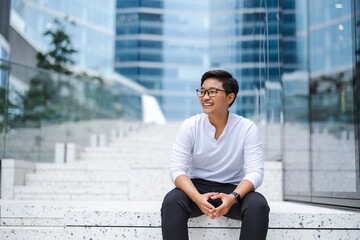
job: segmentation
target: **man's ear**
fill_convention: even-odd
[[[228,93],[228,103],[229,105],[233,102],[235,98],[235,94],[234,93],[230,93],[229,95]]]

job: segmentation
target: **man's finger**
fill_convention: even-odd
[[[207,202],[205,206],[210,210],[215,210],[215,207],[211,204]]]
[[[215,214],[216,217],[220,217],[224,215],[225,213],[225,211],[222,211]]]
[[[204,195],[214,195],[219,193],[217,192],[209,192],[207,193],[202,194]]]
[[[204,194],[206,197],[211,198],[214,196],[216,196],[220,193],[213,192],[208,193]]]
[[[220,197],[220,199],[224,196],[222,194],[219,194],[211,196],[211,199],[219,199]]]
[[[220,206],[214,210],[214,214],[218,217],[218,216],[222,216],[223,214],[222,213],[226,211],[226,208],[222,205]]]
[[[215,212],[221,211],[221,210],[225,208],[225,206],[223,202],[219,207],[215,208]]]
[[[214,206],[208,203],[209,204],[204,204],[202,207],[202,209],[205,214],[208,213],[212,213],[214,210],[215,209]]]

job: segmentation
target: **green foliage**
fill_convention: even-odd
[[[60,20],[55,19],[53,24],[57,27],[54,30],[50,29],[46,31],[43,35],[51,38],[50,48],[48,52],[43,54],[40,51],[37,55],[37,59],[38,61],[37,66],[46,69],[50,69],[57,72],[66,74],[71,76],[72,72],[66,67],[75,63],[72,59],[73,54],[77,52],[72,46],[71,40],[70,36],[66,33],[64,24],[59,21]]]
[[[57,87],[55,83],[50,78],[47,73],[39,73],[35,78],[31,79],[30,86],[29,90],[24,94],[23,109],[23,121],[31,121],[35,122],[41,119],[45,119],[49,120],[57,117],[56,111],[51,107],[51,103],[58,97]]]
[[[311,101],[311,115],[312,121],[326,121],[349,122],[353,122],[354,113],[354,109],[353,86],[352,87],[353,82],[351,74],[346,75],[346,72],[340,72],[335,75],[324,75],[312,80],[310,85]]]
[[[55,19],[52,29],[48,30],[44,33],[44,37],[50,37],[50,42],[49,51],[45,53],[38,53],[37,58],[38,61],[37,66],[51,71],[37,71],[30,80],[29,89],[24,92],[17,92],[13,88],[11,91],[11,98],[6,100],[6,89],[0,89],[0,108],[2,112],[0,114],[0,129],[5,128],[5,107],[7,110],[7,130],[18,127],[39,127],[43,122],[52,123],[56,123],[70,121],[84,120],[98,117],[113,116],[112,106],[108,106],[109,98],[111,98],[111,89],[107,90],[103,87],[104,79],[100,76],[92,76],[85,72],[75,75],[67,68],[73,63],[72,56],[77,52],[72,46],[70,36],[66,33],[64,24]],[[91,101],[84,101],[80,95],[83,94]],[[85,86],[84,93],[77,92],[82,88],[78,86]],[[6,66],[1,66],[4,70],[8,70]],[[61,74],[53,73],[56,72]]]
[[[78,74],[75,76],[84,80],[88,80],[97,82],[101,84],[105,83],[104,82],[104,78],[103,80],[102,76],[98,75],[100,76],[95,76],[89,75],[85,72],[80,73],[82,74]]]
[[[340,92],[347,86],[351,84],[351,81],[345,81],[344,76],[345,78],[345,74],[344,72],[340,72],[335,76],[321,76],[317,79],[313,79],[310,84],[310,91],[313,95],[314,94],[333,93]]]
[[[1,134],[4,130],[5,126],[5,123],[7,127],[6,132],[17,124],[18,120],[19,113],[21,108],[18,103],[22,98],[21,94],[17,91],[12,91],[12,97],[13,98],[9,99],[8,94],[9,93],[6,88],[2,87],[0,87],[0,130]],[[5,115],[6,117],[6,124],[5,121]]]

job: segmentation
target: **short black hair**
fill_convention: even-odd
[[[222,85],[227,95],[231,93],[234,93],[235,95],[234,101],[230,103],[229,108],[233,104],[236,98],[237,94],[239,90],[239,86],[237,80],[234,78],[232,76],[229,72],[222,70],[212,70],[204,73],[201,79],[201,86],[203,85],[204,81],[210,78],[214,78],[222,82]]]

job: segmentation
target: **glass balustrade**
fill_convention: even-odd
[[[92,134],[106,134],[108,137],[117,132],[129,122],[140,122],[142,117],[141,92],[137,89],[111,79],[103,84],[53,72],[0,60],[0,76],[1,82],[0,95],[1,99],[0,103],[0,130],[1,134],[0,141],[1,147],[0,157],[5,158],[10,158],[46,162],[54,161],[54,156],[56,143],[74,143],[79,147],[89,146]]]

